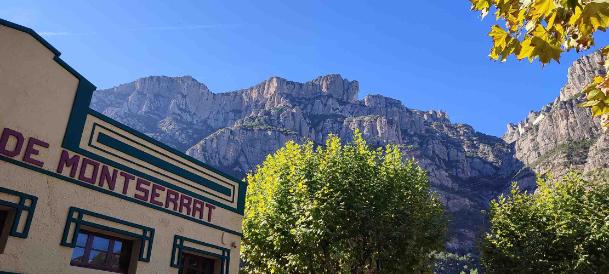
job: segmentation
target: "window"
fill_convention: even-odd
[[[195,254],[184,253],[183,256],[182,267],[179,273],[182,274],[215,274],[214,270],[217,260],[206,257],[194,255]]]
[[[3,253],[7,243],[9,236],[24,239],[28,237],[30,225],[31,225],[37,202],[37,197],[24,193],[5,188],[0,186],[0,253]]]
[[[5,247],[9,236],[12,224],[12,212],[11,210],[4,207],[0,206],[0,253],[3,253]]]
[[[76,242],[76,246],[73,250],[72,256],[70,264],[76,266],[96,269],[122,273],[128,273],[131,254],[131,242],[126,240],[121,239],[84,231],[80,231],[77,236]]]

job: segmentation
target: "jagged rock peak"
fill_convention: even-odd
[[[511,143],[517,140],[523,135],[530,130],[536,128],[538,124],[548,117],[552,111],[563,109],[578,110],[577,104],[581,101],[583,88],[593,81],[593,78],[598,75],[602,75],[606,73],[603,64],[604,59],[599,50],[588,55],[580,57],[569,67],[567,75],[567,81],[564,87],[561,89],[560,94],[554,101],[544,106],[538,111],[530,111],[524,120],[517,123],[509,123],[503,138],[506,142]]]
[[[123,86],[128,86],[128,88],[134,88],[136,92],[139,90],[143,91],[164,93],[177,90],[184,91],[196,91],[209,92],[208,87],[202,83],[198,82],[197,80],[190,76],[169,77],[167,76],[151,76],[140,78],[133,82],[128,84],[118,86],[117,88],[121,88]],[[134,86],[129,86],[132,84]]]
[[[525,164],[538,174],[545,174],[550,173],[558,178],[571,169],[587,172],[606,169],[609,164],[607,160],[605,149],[609,140],[602,132],[599,119],[592,117],[590,109],[577,106],[584,100],[582,89],[591,82],[595,76],[604,74],[605,70],[602,65],[603,59],[599,52],[595,52],[574,62],[568,71],[567,83],[561,90],[560,96],[540,110],[530,112],[525,119],[517,124],[509,124],[503,139],[514,146],[516,158]]]
[[[321,91],[326,93],[337,98],[341,98],[345,101],[352,102],[356,101],[358,96],[359,90],[359,83],[356,81],[350,81],[347,79],[343,79],[340,74],[328,74],[330,75],[321,76],[312,81],[314,83],[320,85]]]
[[[594,77],[601,74],[605,74],[605,70],[602,64],[604,60],[603,56],[599,50],[590,54],[582,57],[573,62],[573,64],[569,67],[567,75],[567,83],[561,90],[559,99],[563,101],[571,99],[577,95],[582,89],[592,81]]]
[[[382,108],[389,107],[398,107],[402,106],[402,104],[400,100],[395,99],[381,95],[377,94],[371,94],[366,96],[365,96],[363,100],[365,106],[372,107],[378,107]]]
[[[303,83],[296,82],[287,80],[281,77],[274,76],[250,89],[256,93],[261,94],[266,97],[270,97],[277,94],[288,94],[297,97],[302,97],[307,98],[321,95],[325,95],[333,97],[342,101],[351,102],[357,101],[359,90],[359,83],[356,81],[350,81],[337,74],[328,74],[330,75],[320,76],[313,80]]]

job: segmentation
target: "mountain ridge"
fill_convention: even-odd
[[[595,56],[576,61],[568,73],[568,81],[557,100],[537,112],[531,112],[525,121],[510,125],[502,138],[478,132],[470,125],[451,122],[446,112],[432,110],[425,111],[408,108],[399,100],[381,95],[368,95],[358,100],[360,82],[346,79],[338,74],[323,75],[302,83],[274,76],[250,87],[229,92],[213,93],[202,83],[189,76],[176,77],[156,76],[146,77],[109,89],[96,91],[91,104],[92,108],[204,162],[230,174],[242,177],[261,163],[267,155],[274,152],[290,140],[301,142],[309,140],[321,145],[330,133],[348,142],[354,129],[359,129],[372,147],[397,143],[405,157],[412,157],[428,172],[432,189],[440,194],[450,217],[448,249],[458,253],[475,252],[476,237],[484,227],[485,218],[480,212],[488,208],[488,202],[509,189],[512,181],[516,181],[525,189],[534,190],[535,171],[541,174],[548,170],[570,167],[586,169],[585,165],[572,165],[572,162],[590,162],[590,167],[605,166],[607,161],[602,158],[603,144],[587,141],[592,136],[604,140],[595,122],[584,109],[576,107],[578,92],[598,69]],[[548,163],[537,166],[532,164],[545,154],[550,156],[563,155],[564,147],[582,149],[582,155],[554,157],[545,156]],[[579,142],[589,142],[565,145],[558,141],[566,135]]]

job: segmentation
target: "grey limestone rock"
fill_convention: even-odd
[[[551,172],[561,175],[569,168],[589,171],[608,167],[607,153],[609,138],[599,129],[599,122],[591,117],[588,110],[576,106],[582,100],[580,91],[595,75],[602,72],[600,55],[594,54],[576,61],[569,70],[567,83],[556,100],[539,111],[530,112],[525,121],[510,125],[502,139],[475,131],[470,125],[452,123],[445,112],[413,110],[403,105],[400,101],[380,95],[370,95],[358,100],[359,84],[335,74],[323,76],[302,84],[275,76],[246,89],[223,93],[213,93],[203,84],[190,77],[147,77],[109,89],[96,91],[90,106],[94,109],[209,164],[239,177],[254,170],[265,158],[291,140],[298,142],[309,140],[322,145],[330,134],[335,134],[347,141],[351,139],[353,130],[358,129],[372,146],[398,144],[406,157],[413,158],[428,171],[431,184],[446,206],[450,221],[448,248],[459,253],[474,252],[476,236],[485,228],[483,210],[487,209],[489,201],[508,190],[511,182],[516,181],[528,189],[533,189],[535,173]]]

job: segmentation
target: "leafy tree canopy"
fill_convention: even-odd
[[[424,170],[411,161],[404,161],[396,145],[372,150],[357,131],[352,143],[342,145],[338,137],[330,135],[324,147],[316,147],[310,142],[301,145],[291,142],[266,159],[256,172],[247,176],[248,190],[243,230],[244,234],[242,252],[245,273],[411,273],[430,270],[432,266],[431,252],[443,249],[446,223],[442,205],[430,191],[428,178]]]
[[[514,185],[509,196],[501,196],[490,204],[490,230],[485,236],[481,245],[482,263],[488,273],[609,273],[609,182],[599,183],[591,183],[582,179],[579,174],[571,173],[559,180],[538,180],[538,188],[534,194],[523,193]]]
[[[504,26],[496,25],[492,26],[489,35],[493,41],[490,57],[496,60],[506,61],[508,56],[513,55],[519,60],[526,59],[530,61],[537,59],[543,64],[549,63],[553,60],[559,62],[561,54],[572,50],[581,51],[589,48],[594,45],[594,36],[597,31],[605,31],[609,25],[609,0],[471,0],[473,10],[481,11],[483,18],[493,9],[496,20],[504,22]],[[597,77],[585,90],[587,101],[580,106],[591,108],[593,116],[601,116],[602,123],[605,128],[609,127],[609,76],[605,75]],[[605,47],[601,50],[605,58],[604,68],[609,69],[609,47]]]

